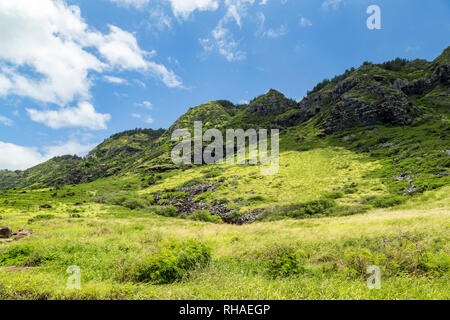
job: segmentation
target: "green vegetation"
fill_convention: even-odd
[[[398,59],[378,65],[369,63],[318,84],[300,104],[273,89],[246,105],[236,106],[225,100],[210,102],[190,109],[167,130],[136,129],[114,135],[95,148],[84,158],[69,156],[55,158],[25,171],[0,171],[0,223],[13,229],[31,229],[36,232],[15,242],[0,241],[0,298],[9,299],[449,299],[450,121],[449,86],[443,71],[450,62],[450,48],[433,62]],[[173,165],[170,160],[170,133],[179,128],[193,129],[193,121],[203,121],[203,130],[210,128],[280,128],[279,172],[272,176],[261,175],[261,165]],[[369,290],[365,284],[369,265],[378,265],[382,271],[382,290]],[[66,289],[67,268],[72,265],[81,266],[82,290]],[[368,109],[374,118],[364,116]]]

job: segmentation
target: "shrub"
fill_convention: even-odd
[[[35,221],[42,220],[49,220],[55,218],[55,216],[51,214],[40,214],[33,217],[34,222]]]
[[[386,208],[401,204],[405,201],[405,197],[392,195],[387,195],[389,196],[382,196],[376,197],[372,200],[368,202],[376,208]]]
[[[178,211],[176,207],[172,206],[153,206],[149,209],[159,215],[167,217],[174,217],[178,216]]]
[[[367,266],[376,265],[380,267],[384,275],[389,276],[400,276],[404,275],[421,276],[439,276],[447,274],[450,268],[450,257],[445,251],[437,253],[432,252],[421,245],[414,242],[408,239],[403,238],[398,243],[385,240],[382,246],[372,249],[364,248],[345,252],[343,260],[344,270],[348,277],[366,277]]]
[[[275,278],[280,277],[285,277],[293,275],[299,273],[299,268],[297,255],[295,251],[291,248],[278,248],[275,253],[271,254],[267,262],[268,273],[271,277]]]
[[[139,208],[143,208],[146,206],[146,202],[142,199],[136,198],[132,198],[130,199],[126,199],[122,204],[123,206],[132,210],[138,209]]]
[[[174,242],[164,248],[158,253],[147,258],[138,265],[136,270],[135,279],[139,282],[149,282],[157,284],[166,284],[174,282],[188,276],[189,272],[196,269],[205,267],[211,260],[211,249],[203,243],[195,240],[191,240],[179,243]]]
[[[338,199],[343,197],[344,195],[344,193],[340,191],[332,191],[334,192],[330,192],[325,194],[325,198],[334,199]]]
[[[150,199],[146,200],[139,197],[137,193],[129,192],[118,192],[120,193],[103,194],[95,196],[93,200],[98,203],[106,204],[123,206],[133,210],[146,207],[150,203]]]
[[[259,195],[255,196],[253,196],[248,199],[249,202],[259,202],[266,201],[266,200],[263,196]]]
[[[168,199],[173,200],[185,198],[189,196],[189,192],[166,192],[162,197],[162,199]]]
[[[196,210],[192,215],[188,216],[188,219],[196,221],[200,221],[216,223],[221,223],[222,221],[222,219],[218,216],[211,215],[211,213],[207,210]]]
[[[336,205],[336,202],[332,199],[321,199],[317,200],[307,202],[289,205],[281,206],[266,210],[258,219],[265,219],[269,218],[270,220],[284,218],[307,218],[312,216],[329,215],[332,207],[333,209]]]
[[[210,192],[206,192],[204,193],[203,193],[193,199],[193,201],[197,203],[198,202],[205,200],[210,197],[211,197],[212,193]]]
[[[204,178],[212,178],[217,177],[223,174],[222,173],[222,172],[217,168],[215,168],[205,172]]]
[[[204,182],[204,179],[199,177],[198,178],[194,178],[185,182],[178,187],[181,188],[188,188],[196,185],[201,184]]]

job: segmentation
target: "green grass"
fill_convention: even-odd
[[[36,233],[18,242],[0,244],[0,266],[26,266],[35,268],[14,272],[0,271],[0,297],[6,299],[314,299],[448,299],[449,285],[448,245],[450,218],[449,186],[436,191],[428,192],[392,209],[378,209],[368,213],[344,217],[318,218],[257,223],[241,226],[216,224],[165,217],[121,207],[92,203],[80,208],[81,218],[71,218],[67,215],[74,207],[67,203],[60,203],[45,212],[54,216],[50,219],[39,219],[32,223],[26,222],[42,209],[24,210],[13,207],[1,207],[2,224],[7,224],[16,229],[23,226],[34,229]],[[149,283],[128,277],[135,267],[158,256],[173,242],[182,243],[188,240],[198,241],[211,250],[211,261],[206,265],[183,272],[181,277],[168,284]],[[370,291],[366,286],[363,272],[364,266],[376,262],[383,268],[382,289]],[[66,289],[66,268],[71,265],[80,265],[82,273],[82,290]],[[289,247],[287,257],[279,258],[276,253],[282,251]],[[32,202],[38,196],[30,197],[31,191],[27,194]]]

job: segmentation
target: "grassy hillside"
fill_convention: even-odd
[[[34,204],[49,200],[42,196],[45,192],[30,191],[20,203],[3,207],[1,216],[15,229],[24,225],[35,230],[36,234],[18,242],[0,245],[0,298],[43,299],[302,299],[448,299],[449,241],[449,187],[429,192],[394,209],[377,209],[364,214],[335,218],[316,218],[308,220],[288,220],[266,223],[256,223],[244,226],[224,225],[161,217],[152,213],[135,211],[121,207],[93,204],[74,206],[73,199],[60,201],[51,209],[37,209]],[[176,260],[177,254],[173,246],[181,243],[187,247],[186,241],[201,243],[211,250],[207,265],[190,268],[178,278],[161,279],[145,278],[144,266],[151,265],[153,271],[177,273],[170,257]],[[383,272],[381,290],[369,290],[366,285],[365,268],[372,264],[380,265]],[[81,266],[82,278],[81,290],[66,289],[66,270],[69,265]],[[1,199],[23,198],[17,191],[11,191]],[[8,266],[27,267],[11,272]]]
[[[107,139],[83,158],[68,156],[56,158],[24,171],[0,171],[0,224],[16,229],[33,229],[35,233],[19,241],[0,243],[0,298],[61,298],[276,299],[399,299],[448,298],[449,257],[450,115],[450,47],[434,61],[398,59],[377,65],[368,62],[337,77],[321,82],[299,103],[273,89],[246,105],[236,106],[225,100],[209,102],[190,109],[167,130],[136,129],[117,134]],[[202,121],[204,129],[251,128],[276,128],[280,130],[280,167],[277,175],[261,176],[261,165],[175,165],[170,161],[171,133],[176,129],[187,128],[192,130],[194,121]],[[369,290],[365,284],[368,265],[379,265],[383,272],[382,290]],[[76,264],[82,269],[82,290],[66,289],[66,268]]]

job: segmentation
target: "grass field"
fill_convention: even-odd
[[[16,242],[0,244],[0,298],[7,299],[449,299],[449,265],[450,187],[445,187],[435,191],[428,192],[392,209],[378,209],[352,216],[263,222],[240,226],[210,223],[163,217],[143,211],[138,212],[123,207],[88,203],[79,207],[73,207],[73,199],[58,202],[50,209],[36,209],[31,205],[47,199],[36,199],[49,192],[31,191],[20,198],[19,191],[3,192],[1,202],[10,199],[24,199],[11,205],[2,207],[2,224],[6,223],[14,229],[24,226],[36,230],[35,234]],[[195,253],[200,244],[211,251],[207,263],[182,264],[176,259],[181,255],[177,249],[190,244],[194,244],[190,253]],[[366,285],[366,267],[373,264],[379,265],[382,270],[381,290],[370,290]],[[67,289],[66,284],[69,275],[66,271],[71,264],[81,267],[81,289]],[[145,278],[142,267],[147,263],[152,265],[153,271],[171,275],[166,282],[156,278]],[[10,266],[30,268],[11,271]],[[194,261],[200,256],[193,254]]]

